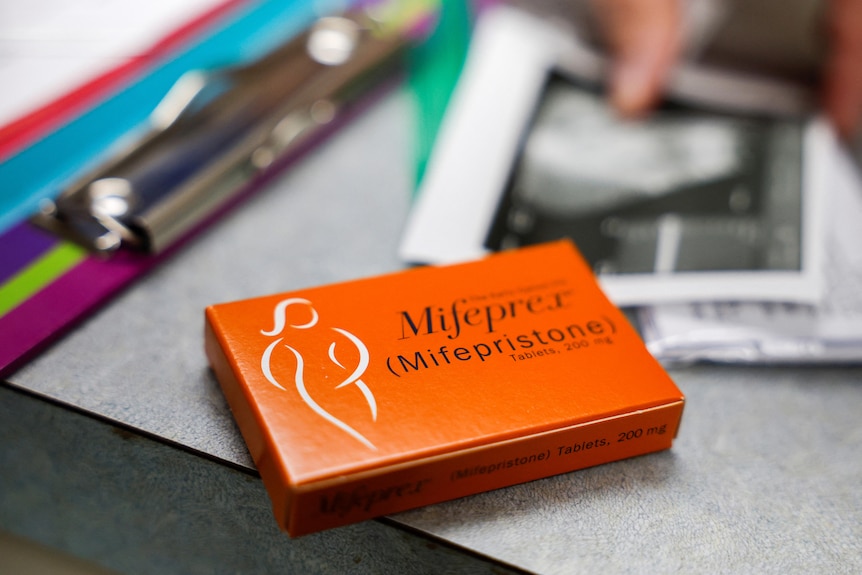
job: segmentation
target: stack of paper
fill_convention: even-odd
[[[828,151],[832,161],[829,167],[827,185],[817,192],[828,198],[822,271],[824,287],[823,297],[814,306],[781,302],[705,302],[648,307],[641,311],[643,334],[652,353],[659,358],[670,361],[689,361],[703,359],[725,362],[765,362],[780,363],[861,362],[862,358],[862,253],[862,182],[858,168],[844,151],[832,146]]]

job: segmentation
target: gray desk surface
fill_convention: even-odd
[[[747,368],[703,366],[670,371],[688,399],[681,434],[672,450],[399,514],[373,528],[421,534],[536,573],[801,572],[862,573],[862,368]],[[187,448],[236,470],[254,467],[202,351],[203,308],[208,304],[377,274],[403,268],[396,252],[412,189],[410,100],[398,91],[383,100],[201,238],[124,294],[31,364],[9,378],[11,383]],[[329,546],[344,545],[351,528],[319,534]],[[279,546],[307,545],[284,537]]]

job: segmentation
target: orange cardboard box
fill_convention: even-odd
[[[684,396],[647,350],[622,313],[608,301],[571,243],[562,241],[489,256],[479,261],[444,267],[425,267],[383,276],[213,306],[206,309],[206,352],[270,495],[278,524],[293,536],[667,448],[675,437],[683,409]]]

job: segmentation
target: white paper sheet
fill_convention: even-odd
[[[0,7],[0,127],[39,107],[146,50],[161,38],[185,22],[219,4],[223,0],[155,0],[143,2],[93,0],[27,0],[22,2],[2,1]]]

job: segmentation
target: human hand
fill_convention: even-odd
[[[827,13],[827,29],[829,40],[829,48],[824,71],[823,106],[840,136],[850,140],[860,128],[862,117],[862,0],[830,0]]]
[[[612,62],[609,79],[610,99],[615,109],[624,117],[638,117],[650,111],[659,100],[668,77],[680,53],[682,41],[682,9],[680,0],[593,0],[599,22],[605,34],[611,53]],[[828,41],[828,50],[823,72],[822,101],[823,108],[838,132],[845,139],[851,139],[862,125],[862,0],[829,0],[826,13],[826,29]]]
[[[668,76],[678,57],[681,46],[682,30],[682,18],[679,0],[593,0],[596,15],[611,53],[611,66],[608,79],[611,105],[624,117],[639,117],[650,111],[659,101]]]

